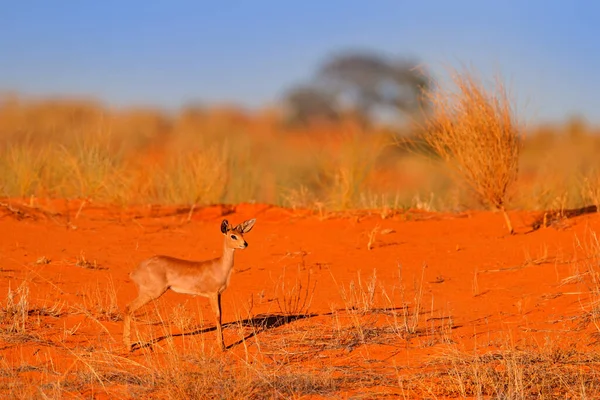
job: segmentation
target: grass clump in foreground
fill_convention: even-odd
[[[451,78],[457,90],[439,88],[425,92],[425,96],[431,105],[431,114],[426,118],[424,140],[437,155],[452,166],[455,172],[465,180],[475,192],[481,202],[503,212],[510,233],[513,234],[513,227],[505,209],[510,186],[516,181],[521,145],[521,133],[514,116],[510,101],[502,84],[498,79],[495,90],[486,90],[481,82],[472,73],[451,70]]]
[[[538,398],[596,398],[600,392],[599,378],[600,370],[600,356],[597,352],[577,350],[573,347],[557,347],[549,344],[541,348],[535,346],[519,350],[513,347],[505,351],[482,354],[469,354],[451,347],[447,353],[431,362],[432,371],[409,376],[400,380],[403,387],[412,394],[468,398],[529,399]]]

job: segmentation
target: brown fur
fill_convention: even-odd
[[[162,255],[157,255],[143,261],[130,273],[130,277],[138,288],[138,297],[128,304],[125,311],[123,337],[123,342],[129,351],[132,347],[130,335],[131,317],[135,311],[151,301],[157,299],[169,290],[179,293],[204,296],[208,298],[215,313],[216,319],[217,340],[220,344],[221,349],[225,349],[222,331],[221,316],[221,293],[228,287],[234,263],[234,250],[243,249],[248,245],[243,236],[252,229],[256,219],[251,219],[231,229],[227,220],[222,221],[221,230],[224,235],[223,253],[221,257],[209,260],[199,261],[184,260]]]

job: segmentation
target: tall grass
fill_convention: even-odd
[[[147,199],[155,203],[182,204],[214,204],[222,202],[226,189],[227,165],[219,148],[210,148],[203,151],[192,151],[184,153],[166,161],[165,165],[160,166],[156,165],[150,167],[144,175],[146,182],[140,195],[140,199]]]
[[[425,96],[432,106],[432,110],[425,123],[424,139],[434,152],[451,166],[475,192],[481,202],[503,212],[509,231],[513,234],[513,228],[505,209],[510,187],[517,178],[519,157],[521,145],[521,132],[515,118],[511,103],[502,83],[498,80],[495,89],[489,90],[469,71],[460,72],[451,70],[451,78],[456,90],[440,87],[426,92]]]
[[[431,147],[473,188],[472,192],[459,190],[445,170],[448,166],[386,145],[394,140],[390,130],[375,128],[367,131],[348,120],[338,124],[290,131],[281,124],[276,112],[252,115],[231,109],[185,109],[173,115],[150,109],[110,110],[89,101],[37,101],[14,99],[0,103],[0,197],[28,197],[83,198],[122,205],[151,203],[197,205],[217,203],[260,202],[293,207],[333,210],[361,208],[388,210],[415,207],[428,210],[451,211],[484,206],[504,210],[508,206],[532,209],[576,207],[598,202],[600,182],[592,171],[600,171],[600,137],[583,122],[539,128],[528,133],[528,140],[522,139],[502,85],[495,91],[487,91],[473,76],[456,74],[458,91],[441,90],[429,93],[433,108],[432,117],[425,126]]]

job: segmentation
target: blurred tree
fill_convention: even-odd
[[[317,77],[331,92],[336,93],[336,97],[360,116],[367,122],[383,114],[412,114],[422,106],[420,92],[428,87],[428,78],[421,70],[417,68],[417,64],[408,60],[391,60],[379,55],[368,53],[346,53],[331,57],[320,69]]]
[[[367,52],[345,52],[333,56],[326,60],[316,73],[313,83],[296,87],[288,92],[286,98],[291,114],[296,117],[292,122],[306,122],[314,118],[337,119],[341,114],[349,112],[366,123],[382,118],[391,118],[395,120],[402,116],[415,114],[424,104],[421,100],[421,91],[429,87],[430,77],[412,61],[404,59],[397,60]]]
[[[288,121],[293,124],[305,124],[316,121],[336,121],[339,117],[339,112],[334,94],[327,91],[311,85],[300,85],[289,90],[285,97],[285,101],[287,109]]]

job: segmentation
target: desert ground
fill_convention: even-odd
[[[516,234],[508,235],[501,213],[485,211],[450,213],[411,210],[383,213],[375,211],[318,212],[258,204],[188,208],[163,206],[111,207],[79,200],[10,199],[0,207],[1,385],[4,398],[435,398],[591,398],[599,393],[600,281],[598,232],[600,220],[598,213],[551,219],[539,227],[540,212],[510,212]],[[218,256],[222,246],[221,221],[226,218],[233,223],[256,217],[256,227],[246,235],[249,248],[238,251],[230,286],[223,294],[223,316],[226,351],[222,353],[216,344],[214,318],[207,299],[169,292],[137,313],[133,323],[134,351],[128,352],[121,343],[123,308],[137,293],[128,275],[138,262],[156,253],[197,260]]]

